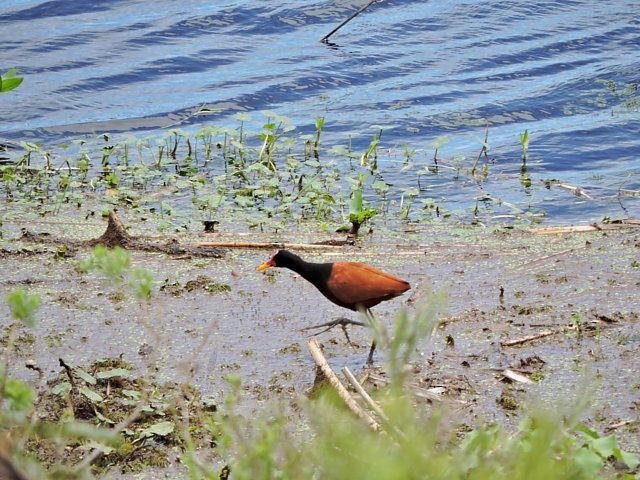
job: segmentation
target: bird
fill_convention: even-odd
[[[345,262],[319,263],[307,262],[297,255],[287,250],[278,250],[267,261],[257,267],[257,271],[262,271],[270,267],[286,268],[299,274],[313,285],[331,302],[341,307],[355,311],[362,311],[372,319],[373,315],[370,309],[382,302],[398,297],[411,288],[408,282],[363,263],[357,262]],[[367,364],[372,364],[376,343],[374,339],[371,346],[367,360]],[[344,322],[344,318],[339,320],[316,326],[310,328],[327,326],[331,327]],[[362,322],[348,321],[353,324],[364,325]]]

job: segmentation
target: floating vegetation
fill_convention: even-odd
[[[70,207],[106,215],[113,207],[126,208],[142,221],[153,218],[159,230],[198,231],[240,222],[252,227],[277,232],[297,222],[307,220],[338,225],[349,222],[354,233],[363,222],[376,218],[418,222],[453,216],[463,221],[478,217],[477,209],[471,213],[456,199],[457,210],[451,207],[447,198],[434,196],[433,185],[455,182],[471,186],[466,206],[473,205],[474,196],[486,196],[490,165],[497,161],[488,155],[488,127],[480,152],[470,164],[462,155],[447,160],[440,152],[447,139],[441,136],[432,144],[433,152],[422,153],[406,145],[401,149],[382,144],[384,127],[378,126],[365,151],[355,151],[349,138],[346,146],[335,145],[322,148],[321,137],[328,124],[323,117],[315,120],[315,135],[300,135],[288,118],[267,111],[266,121],[258,132],[250,132],[245,123],[252,118],[245,114],[234,117],[240,123],[234,128],[206,125],[194,134],[172,128],[161,138],[137,138],[130,135],[118,140],[107,134],[89,140],[80,140],[48,149],[37,143],[19,142],[0,164],[0,199],[14,207],[43,216],[54,215]],[[530,199],[523,199],[521,214],[510,217],[529,222],[541,213],[531,209]],[[486,215],[496,215],[506,204],[496,198]],[[523,144],[523,166],[527,156],[527,146]],[[526,187],[531,187],[531,177],[528,173]],[[524,178],[513,172],[513,180]]]

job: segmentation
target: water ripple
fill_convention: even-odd
[[[640,22],[635,1],[590,2],[586,0],[550,1],[388,0],[375,5],[331,37],[330,46],[318,41],[364,1],[294,0],[290,2],[234,0],[220,2],[159,0],[152,5],[143,0],[90,2],[6,0],[0,10],[0,39],[3,45],[3,67],[16,65],[26,78],[22,86],[0,101],[0,131],[4,137],[19,139],[37,135],[52,142],[88,132],[146,130],[151,133],[205,104],[230,108],[214,119],[221,120],[237,111],[269,109],[291,117],[303,132],[311,130],[315,116],[325,116],[327,138],[344,141],[345,132],[360,132],[353,136],[353,148],[367,148],[373,125],[385,125],[384,139],[395,145],[408,143],[425,152],[437,135],[448,134],[452,141],[443,151],[443,155],[467,154],[489,124],[492,145],[503,145],[502,153],[513,162],[504,169],[518,172],[518,132],[531,131],[533,154],[545,176],[567,176],[568,180],[587,181],[586,171],[605,177],[640,170],[639,146],[640,113],[625,106],[624,85],[639,81]],[[207,119],[191,118],[183,126],[196,129]]]

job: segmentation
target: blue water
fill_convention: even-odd
[[[414,172],[428,164],[433,155],[432,142],[445,134],[449,140],[438,152],[445,162],[464,154],[467,164],[477,155],[488,124],[492,176],[482,185],[434,176],[423,180],[431,185],[424,194],[451,208],[472,209],[481,193],[512,204],[521,210],[545,211],[550,221],[575,223],[613,217],[640,216],[640,197],[618,197],[619,189],[640,190],[640,112],[636,103],[640,94],[613,94],[603,82],[614,82],[619,90],[640,79],[640,19],[637,1],[428,1],[388,0],[375,4],[335,34],[328,45],[318,41],[366,1],[354,1],[202,1],[54,0],[50,1],[4,0],[0,8],[0,71],[16,65],[26,81],[16,90],[0,95],[0,139],[37,141],[52,145],[94,133],[162,135],[162,129],[174,125],[195,133],[203,124],[235,125],[232,115],[248,111],[259,125],[264,118],[258,111],[267,110],[289,117],[302,133],[312,132],[316,116],[326,117],[323,145],[345,144],[350,136],[355,149],[365,149],[378,126],[383,126],[383,167],[394,182],[413,186]],[[533,183],[527,190],[518,183],[521,161],[518,135],[527,129],[531,135],[528,166]],[[590,198],[573,195],[568,189],[544,189],[541,179],[554,179],[584,189]],[[416,150],[409,169],[400,170],[405,144]],[[223,110],[217,115],[189,116],[202,105]]]

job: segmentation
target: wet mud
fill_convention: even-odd
[[[352,245],[301,252],[305,258],[316,261],[359,260],[410,281],[413,289],[402,297],[376,306],[374,313],[388,325],[399,308],[414,309],[427,289],[447,289],[448,311],[433,336],[421,343],[412,366],[411,384],[418,404],[449,406],[461,428],[495,422],[514,426],[526,406],[569,404],[585,392],[591,400],[584,421],[600,431],[616,433],[627,450],[638,451],[640,404],[640,325],[640,231],[636,228],[607,231],[537,234],[521,230],[431,225],[414,226],[395,236],[381,225]],[[245,409],[258,410],[269,400],[292,402],[313,385],[315,368],[306,346],[309,335],[301,329],[343,316],[358,317],[328,302],[312,285],[288,270],[270,269],[263,273],[254,269],[273,253],[265,249],[223,249],[217,257],[177,256],[155,251],[131,249],[132,264],[150,270],[157,281],[152,302],[141,306],[124,286],[111,285],[98,275],[78,272],[78,261],[91,253],[88,245],[74,245],[73,255],[60,255],[57,243],[42,244],[16,232],[4,236],[0,297],[20,285],[42,297],[35,329],[19,328],[10,373],[46,390],[48,381],[61,376],[60,358],[71,365],[91,365],[100,359],[122,358],[138,375],[162,382],[181,382],[188,371],[189,383],[205,397],[221,403],[230,388],[223,378],[230,373],[242,379]],[[335,371],[345,365],[362,376],[371,337],[368,329],[351,326],[349,332],[353,345],[348,344],[340,328],[316,336]],[[220,233],[180,238],[180,242],[246,239],[269,242],[330,240],[331,235],[299,231],[280,236],[255,233]],[[384,351],[377,353],[376,366],[368,372],[367,388],[375,389],[385,384]],[[65,228],[44,224],[29,227],[62,239]],[[0,306],[1,329],[6,332],[11,322],[8,308],[4,302]],[[95,223],[79,235],[90,241],[105,226]],[[530,382],[509,379],[506,369],[521,375]]]

